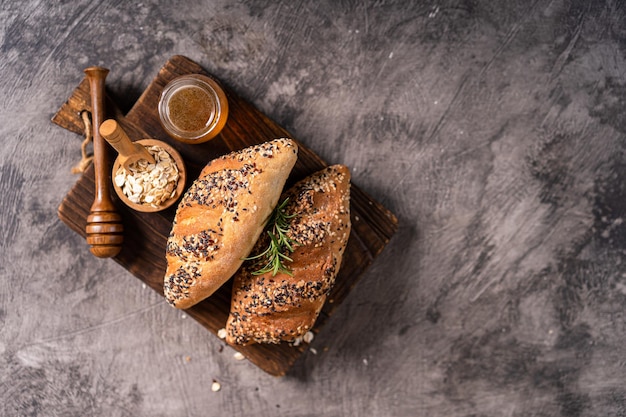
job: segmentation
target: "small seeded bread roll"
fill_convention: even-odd
[[[289,197],[284,213],[289,216],[295,214],[289,221],[287,236],[294,241],[294,253],[286,253],[294,261],[285,263],[293,275],[281,272],[274,276],[272,271],[257,275],[252,273],[265,265],[247,261],[234,277],[231,308],[226,327],[226,341],[231,344],[246,345],[254,342],[263,343],[278,343],[282,341],[292,341],[312,328],[334,283],[350,233],[351,226],[349,210],[350,192],[350,174],[347,166],[335,165],[318,172],[299,182],[281,196],[280,202]],[[256,244],[252,254],[260,253],[269,245],[267,232]]]
[[[281,192],[297,158],[297,144],[289,139],[277,139],[220,157],[208,163],[180,201],[166,248],[167,269],[164,280],[164,293],[168,302],[177,308],[186,309],[210,296],[234,274],[248,255],[262,232],[266,221],[277,204]]]

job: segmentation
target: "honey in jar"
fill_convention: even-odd
[[[217,82],[209,77],[197,74],[193,74],[178,77],[167,84],[161,95],[158,108],[161,123],[166,132],[175,139],[187,143],[202,143],[214,138],[221,131],[225,124],[228,116],[228,103],[225,93]]]

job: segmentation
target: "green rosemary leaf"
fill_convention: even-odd
[[[253,275],[260,275],[269,272],[274,276],[280,272],[292,276],[292,272],[284,263],[285,261],[292,262],[292,259],[285,253],[294,251],[293,246],[298,243],[287,236],[289,225],[289,220],[296,216],[296,212],[288,216],[284,211],[289,199],[287,198],[275,208],[269,218],[266,227],[269,238],[269,244],[267,248],[259,254],[243,259],[246,260],[257,260],[256,264],[262,264],[260,268],[253,272]]]

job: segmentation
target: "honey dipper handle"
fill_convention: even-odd
[[[133,143],[125,132],[114,119],[108,119],[101,124],[99,131],[104,138],[119,154],[119,160],[124,167],[128,168],[129,165],[137,160],[144,159],[151,163],[155,163],[154,159],[148,150],[142,145]]]
[[[88,216],[86,228],[87,242],[90,246],[90,250],[95,256],[103,258],[115,256],[120,252],[123,239],[123,226],[121,222],[121,217],[118,213],[110,197],[109,180],[109,172],[106,143],[100,134],[99,129],[104,117],[105,80],[109,70],[101,67],[90,67],[84,70],[90,85],[90,91],[92,112],[94,167],[95,197]]]

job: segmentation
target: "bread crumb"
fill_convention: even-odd
[[[227,332],[225,328],[222,328],[218,330],[217,335],[220,339],[225,339],[226,335],[227,337]]]
[[[314,333],[310,331],[308,331],[308,332],[304,334],[303,339],[304,342],[308,344],[309,343],[311,343],[314,338]]]

